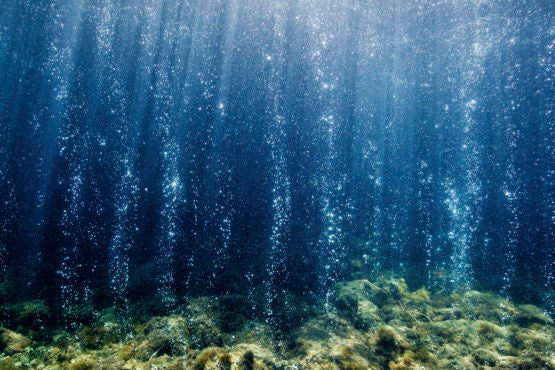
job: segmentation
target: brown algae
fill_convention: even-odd
[[[222,313],[218,298],[196,298],[174,315],[152,318],[137,325],[133,335],[118,336],[114,328],[118,327],[116,323],[100,322],[95,326],[84,326],[74,334],[61,332],[50,341],[36,340],[21,327],[21,333],[2,328],[0,369],[35,369],[40,370],[77,369],[175,369],[252,370],[275,369],[456,369],[555,369],[555,327],[552,319],[535,306],[515,304],[493,294],[475,291],[446,295],[432,294],[423,288],[410,292],[404,279],[382,277],[373,282],[363,279],[337,283],[334,289],[334,307],[328,312],[314,313],[284,338],[276,339],[275,329],[265,323],[241,319],[242,326],[232,329],[220,319],[228,316],[229,312]]]

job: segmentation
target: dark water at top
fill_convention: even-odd
[[[0,0],[0,263],[1,301],[45,300],[71,319],[84,307],[128,306],[139,303],[145,312],[159,312],[174,307],[189,295],[244,293],[270,321],[301,295],[327,304],[332,284],[358,271],[374,277],[390,271],[405,277],[410,286],[449,291],[476,288],[498,292],[514,300],[539,304],[552,312],[555,308],[555,3],[548,1],[292,1],[230,0],[224,1]]]

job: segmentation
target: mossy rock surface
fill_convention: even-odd
[[[1,351],[7,354],[15,354],[23,352],[31,345],[31,339],[19,333],[10,330],[5,328],[0,328],[0,351]]]
[[[546,325],[553,325],[554,323],[553,319],[544,312],[539,307],[527,304],[528,305],[521,305],[517,306],[518,312],[515,319],[516,323],[520,326],[529,326],[533,324]]]
[[[497,365],[499,362],[500,358],[498,354],[492,351],[485,349],[481,348],[476,350],[473,354],[474,359],[475,359],[478,364],[492,367]]]
[[[48,342],[28,338],[16,331],[2,328],[4,353],[0,358],[0,369],[25,369],[50,370],[73,369],[208,369],[220,370],[377,369],[411,370],[424,369],[492,369],[496,368],[519,369],[555,369],[555,327],[552,320],[535,306],[514,304],[492,294],[475,291],[452,294],[431,294],[424,288],[409,290],[404,280],[390,277],[382,277],[373,282],[363,279],[338,283],[333,290],[333,305],[325,313],[307,304],[289,315],[302,315],[290,333],[277,335],[279,321],[257,319],[244,296],[237,295],[195,298],[169,315],[150,318],[135,324],[135,330],[124,335],[114,310],[108,309],[94,315],[96,321],[73,332],[62,330],[52,331]],[[43,312],[39,304],[29,308],[31,312]],[[27,338],[14,347],[15,338]]]

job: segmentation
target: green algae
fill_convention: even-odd
[[[263,321],[257,321],[242,306],[247,300],[239,296],[194,298],[171,315],[151,318],[136,324],[132,332],[125,335],[110,310],[98,316],[96,323],[82,327],[74,333],[59,331],[46,340],[41,336],[28,338],[14,331],[3,329],[6,334],[2,340],[3,353],[0,357],[0,369],[204,369],[227,370],[300,369],[394,369],[495,369],[555,369],[555,327],[552,319],[535,306],[515,304],[493,294],[476,291],[451,294],[432,294],[422,287],[411,292],[403,279],[380,277],[374,281],[362,279],[337,283],[333,290],[333,309],[327,312],[313,308],[301,307],[302,312],[310,314],[284,338],[276,334],[277,328]],[[25,306],[29,313],[21,314],[26,317],[47,316],[44,308],[38,305],[34,307]],[[23,344],[14,350],[6,349],[14,344],[13,338],[26,338]],[[24,328],[19,322],[17,330]]]

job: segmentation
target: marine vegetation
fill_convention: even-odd
[[[516,304],[494,294],[472,290],[461,293],[430,293],[424,288],[410,291],[404,279],[383,276],[374,281],[363,279],[340,282],[333,289],[333,307],[328,311],[303,309],[313,313],[285,337],[276,335],[275,329],[263,321],[244,319],[232,331],[226,322],[230,317],[228,297],[200,297],[175,310],[172,315],[156,317],[135,325],[134,331],[120,336],[117,322],[98,321],[75,332],[60,331],[50,340],[34,340],[7,329],[2,329],[0,368],[49,370],[66,369],[210,369],[214,370],[311,369],[347,370],[364,369],[555,369],[555,326],[553,320],[536,306]]]

